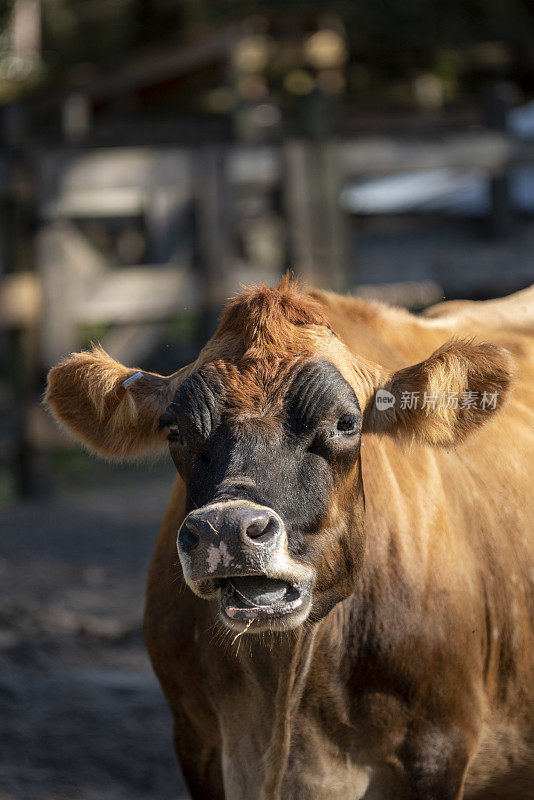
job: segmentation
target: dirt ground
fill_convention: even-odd
[[[172,478],[171,466],[152,472],[143,470],[120,481],[114,480],[112,467],[104,467],[104,484],[86,485],[79,478],[50,498],[8,505],[0,510],[0,800],[184,800],[189,797],[172,750],[171,717],[153,673],[142,641],[141,622],[147,568]]]

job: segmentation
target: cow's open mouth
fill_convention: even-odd
[[[221,605],[226,615],[232,619],[246,621],[258,619],[273,619],[289,614],[301,608],[309,597],[309,584],[294,584],[284,580],[268,578],[264,576],[242,576],[225,579],[221,588]]]

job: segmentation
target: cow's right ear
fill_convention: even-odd
[[[471,341],[451,340],[443,345],[424,361],[397,371],[382,381],[368,403],[364,413],[363,431],[389,435],[428,445],[448,447],[457,445],[491,419],[507,402],[514,381],[515,367],[511,354],[503,348],[491,343],[475,343]]]
[[[159,418],[172,399],[177,387],[185,377],[184,370],[167,377],[126,367],[113,359],[101,348],[97,347],[90,351],[73,354],[49,372],[45,401],[58,421],[77,439],[93,452],[112,459],[131,459],[157,452],[165,447],[167,433],[159,428]]]

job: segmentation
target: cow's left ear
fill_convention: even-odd
[[[167,433],[159,428],[159,418],[173,398],[174,392],[186,375],[187,368],[168,377],[126,367],[115,360],[98,346],[91,351],[75,353],[49,371],[45,401],[56,418],[73,436],[98,455],[119,460],[137,458],[160,451],[166,446]]]
[[[423,444],[438,446],[454,446],[490,419],[506,402],[513,383],[515,370],[512,356],[507,350],[490,343],[479,344],[458,340],[450,340],[423,362],[397,371],[374,392],[364,412],[363,431],[395,435]]]

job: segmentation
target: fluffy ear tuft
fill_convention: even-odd
[[[177,374],[167,378],[151,373],[138,371],[124,366],[112,358],[100,347],[96,347],[91,351],[75,353],[49,371],[45,401],[58,421],[68,429],[73,436],[99,455],[115,459],[135,458],[161,450],[165,446],[166,436],[158,427],[159,417],[169,403],[179,382]]]
[[[400,370],[392,375],[386,383],[376,391],[367,408],[364,417],[364,431],[399,435],[417,443],[438,446],[455,446],[492,418],[506,402],[513,384],[515,369],[511,354],[505,349],[490,343],[476,344],[470,341],[450,340],[423,362]]]

